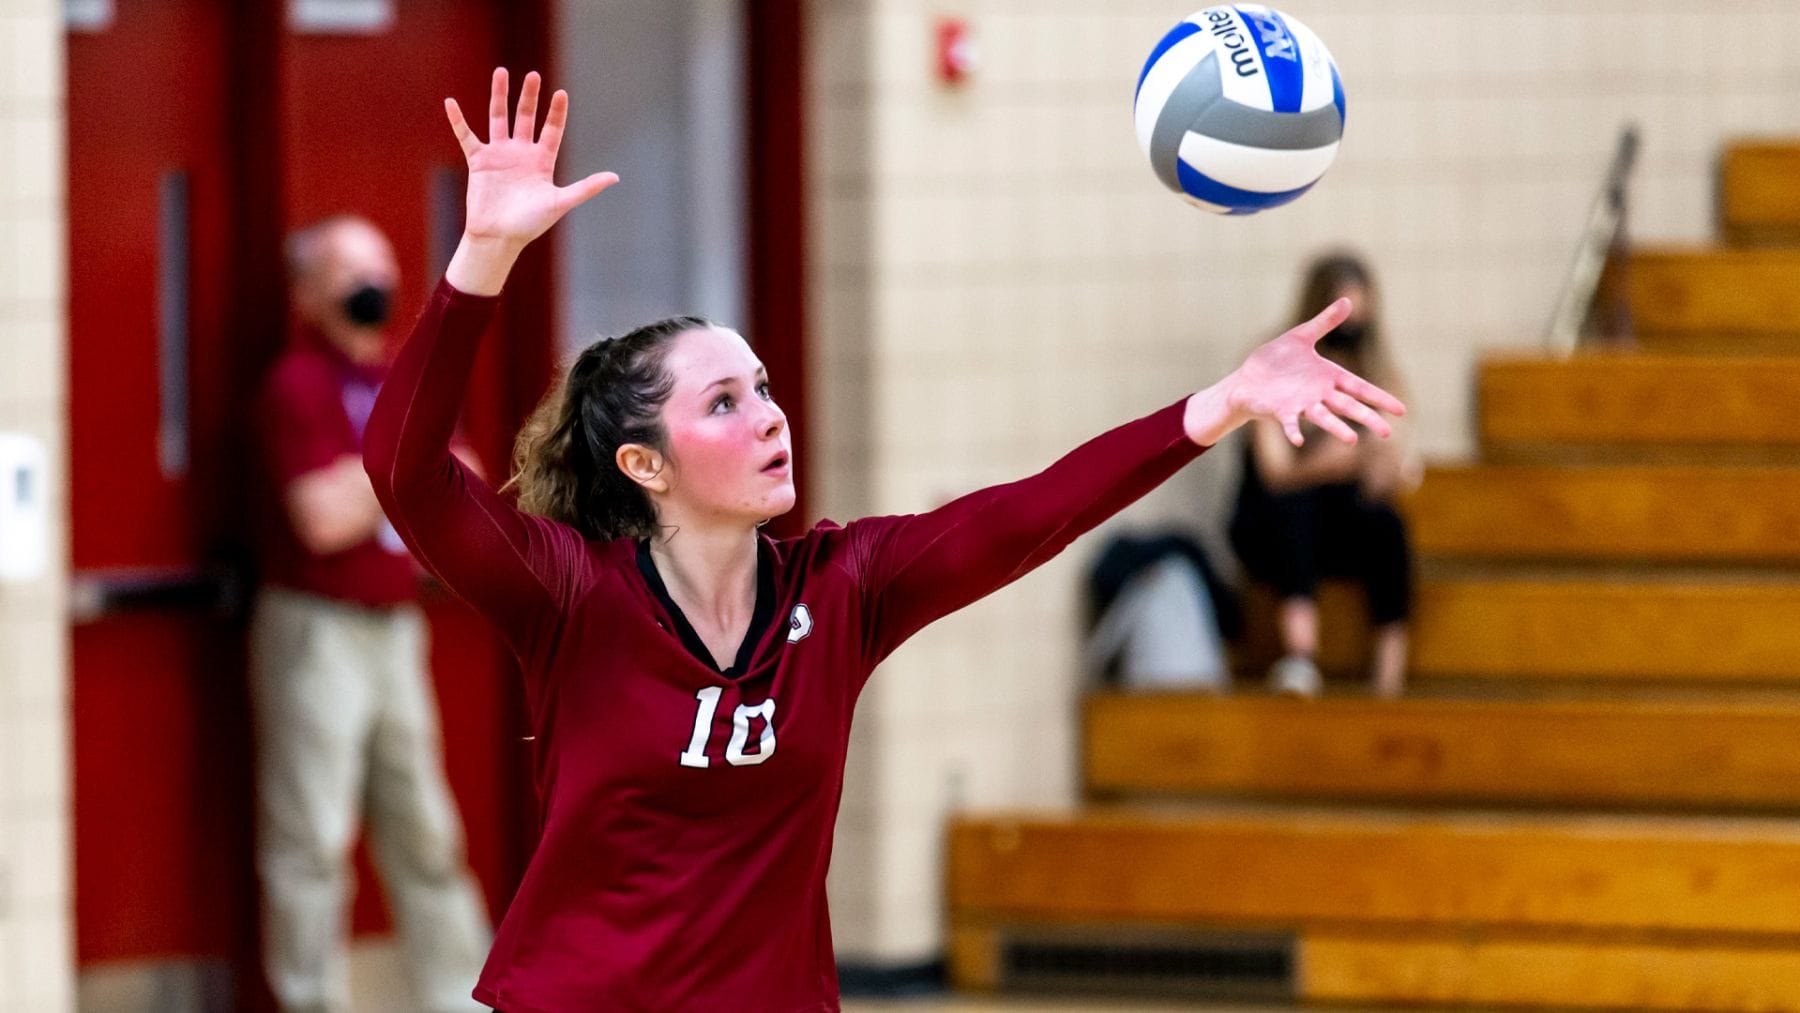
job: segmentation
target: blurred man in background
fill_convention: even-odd
[[[252,631],[252,688],[257,750],[257,862],[263,893],[264,968],[283,1010],[344,1010],[350,1004],[345,950],[352,847],[366,802],[372,846],[420,1001],[426,1010],[481,1009],[469,996],[490,943],[490,926],[479,892],[465,865],[462,828],[444,776],[438,722],[427,669],[427,634],[416,596],[419,570],[379,506],[361,461],[363,430],[385,372],[389,350],[384,331],[399,271],[388,239],[367,220],[341,215],[304,228],[289,237],[288,254],[295,337],[273,368],[258,399],[258,435],[266,491],[261,543],[263,580]]]

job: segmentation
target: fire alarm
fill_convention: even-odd
[[[944,84],[957,85],[964,83],[974,70],[977,60],[977,51],[967,23],[963,18],[946,16],[939,19],[937,25],[937,56],[939,78]]]

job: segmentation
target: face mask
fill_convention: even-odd
[[[1346,321],[1322,338],[1320,342],[1321,347],[1343,353],[1353,354],[1360,351],[1366,335],[1366,326],[1360,321]]]
[[[378,327],[388,320],[390,295],[387,290],[371,284],[365,284],[346,297],[342,305],[346,318],[353,323],[365,327]]]

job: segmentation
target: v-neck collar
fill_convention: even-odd
[[[776,592],[772,561],[762,538],[757,536],[758,570],[756,600],[751,621],[731,667],[721,670],[709,650],[679,606],[672,597],[653,560],[647,539],[638,540],[636,557],[639,570],[652,594],[662,603],[676,624],[678,637],[691,654],[713,671],[729,679],[736,679],[747,673],[756,649],[773,620],[776,607]]]

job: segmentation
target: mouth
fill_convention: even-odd
[[[783,452],[774,456],[761,470],[765,473],[778,473],[786,470],[790,462],[789,453]]]

